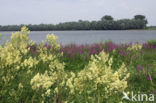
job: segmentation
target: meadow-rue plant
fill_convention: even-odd
[[[28,48],[28,44],[29,45],[31,46],[36,44],[35,42],[31,41],[29,41],[29,34],[30,32],[26,26],[23,26],[20,31],[13,33],[11,37],[11,42],[7,41],[5,45],[4,46],[0,46],[0,78],[0,87],[3,87],[0,91],[0,97],[2,102],[8,103],[13,101],[17,102],[21,101],[23,97],[22,97],[27,90],[34,95],[32,99],[34,100],[36,95],[35,91],[41,91],[41,95],[44,94],[47,96],[51,93],[50,87],[57,82],[55,81],[60,79],[57,78],[64,78],[61,76],[65,76],[63,73],[64,64],[59,62],[58,57],[60,55],[55,55],[51,53],[48,53],[53,51],[48,51],[43,48],[42,50],[39,46],[40,53],[35,56],[31,55],[29,52],[30,48]],[[47,42],[54,48],[58,50],[60,49],[59,43],[55,41],[57,37],[54,36],[56,35],[49,35],[48,34],[46,43]],[[26,97],[25,99],[27,103],[29,101],[28,97]],[[15,90],[18,88],[20,90]],[[4,96],[8,95],[8,97]],[[42,101],[43,101],[45,97],[44,97]],[[56,87],[58,86],[57,84]]]
[[[140,50],[142,49],[142,45],[141,45],[137,43],[135,45],[131,45],[133,46],[127,48],[127,50],[137,50],[135,51]]]
[[[66,85],[70,88],[70,93],[73,95],[80,97],[80,95],[92,96],[92,100],[96,101],[98,100],[102,102],[106,101],[108,97],[114,95],[113,92],[113,91],[117,91],[119,93],[123,92],[127,87],[128,86],[127,83],[126,79],[128,78],[130,74],[128,73],[126,68],[124,64],[115,72],[111,69],[112,59],[113,58],[109,59],[109,55],[102,51],[99,55],[93,56],[92,55],[91,60],[87,66],[75,76],[75,74],[72,75],[71,78],[69,78]],[[85,96],[84,97],[84,99],[82,96],[80,100],[85,100]],[[88,99],[86,102],[90,102]],[[108,61],[108,66],[107,64]]]

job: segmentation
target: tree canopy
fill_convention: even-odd
[[[103,16],[101,19],[101,21],[108,20],[113,20],[113,17],[109,15],[105,15],[107,16]]]
[[[44,24],[34,25],[30,24],[26,25],[29,29],[29,30],[34,31],[42,31],[59,30],[120,30],[137,29],[142,29],[146,28],[146,26],[148,22],[145,16],[143,15],[136,15],[131,19],[126,19],[114,20],[114,18],[113,17],[109,15],[104,15],[100,20],[94,21],[81,20],[77,21],[69,22],[60,23],[55,25],[53,24]],[[20,30],[20,28],[24,25],[20,24],[22,25],[11,25],[1,26],[0,24],[0,31],[15,31]]]

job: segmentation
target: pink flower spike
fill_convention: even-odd
[[[154,94],[156,94],[156,90],[155,89]]]
[[[148,80],[150,80],[151,82],[152,78],[152,77],[149,73]]]
[[[140,66],[140,64],[137,65],[137,70],[139,70]]]

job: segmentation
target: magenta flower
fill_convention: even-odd
[[[156,90],[155,89],[154,94],[156,94]]]
[[[132,60],[133,56],[130,56],[130,60]]]
[[[82,53],[81,48],[80,50],[79,48],[78,52],[81,56]]]
[[[152,77],[149,73],[148,80],[152,80]]]
[[[140,64],[137,65],[137,70],[139,70],[140,66]]]

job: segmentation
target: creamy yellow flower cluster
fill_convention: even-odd
[[[68,102],[72,102],[72,98],[81,97],[82,101],[85,97],[81,95],[87,95],[88,99],[87,100],[89,103],[89,97],[95,100],[96,103],[97,98],[101,98],[102,102],[102,99],[106,99],[110,96],[111,96],[115,93],[121,93],[128,87],[126,79],[131,75],[127,72],[127,69],[124,64],[116,71],[113,71],[111,67],[113,62],[113,58],[109,58],[109,57],[110,56],[103,51],[98,55],[94,56],[91,57],[91,61],[89,63],[84,69],[77,73],[72,72],[68,73],[64,71],[64,66],[60,63],[57,60],[50,63],[49,67],[50,69],[43,74],[38,74],[33,77],[31,81],[32,89],[36,91],[43,90],[42,95],[42,97],[46,98],[47,96],[51,95],[54,97],[60,96],[62,92],[63,93],[68,92],[68,97],[67,95],[66,99]]]
[[[142,49],[142,45],[138,44],[136,44],[132,45],[132,46],[127,48],[127,50],[136,50],[134,51],[141,50]]]
[[[21,66],[29,69],[37,65],[39,62],[36,58],[37,57],[31,58],[33,57],[29,57],[29,58],[24,60],[21,64]]]
[[[56,79],[50,77],[47,72],[47,71],[43,74],[41,74],[37,73],[33,78],[31,81],[32,89],[36,90],[43,89],[49,89],[47,88],[51,87],[52,84],[54,84],[54,81],[52,81]]]
[[[6,66],[6,69],[11,68],[15,69],[20,67],[22,63],[20,63],[24,61],[21,59],[25,57],[24,56],[28,53],[29,49],[25,48],[28,46],[29,40],[29,35],[30,31],[25,27],[27,26],[23,26],[21,29],[21,31],[13,33],[12,32],[11,38],[11,42],[7,41],[5,45],[2,47],[1,45],[0,50],[0,64],[1,68],[5,68]],[[25,59],[24,64],[25,65],[27,64]],[[33,62],[29,61],[29,65],[30,64]],[[31,59],[33,58],[28,58]]]
[[[27,44],[28,46],[29,37],[29,33],[28,29],[25,26],[21,28],[21,31],[13,33],[11,37],[11,42],[7,41],[5,45],[4,46],[0,46],[0,69],[1,73],[0,71],[0,76],[3,76],[3,79],[1,79],[5,82],[3,83],[8,83],[9,81],[14,79],[14,78],[17,74],[17,73],[20,69],[21,65],[24,55],[26,55],[28,53],[28,49],[26,49]]]
[[[62,81],[62,77],[64,76],[64,64],[59,62],[58,57],[59,53],[58,55],[54,55],[53,53],[48,53],[47,49],[43,49],[44,45],[44,44],[39,47],[39,51],[38,55],[33,56],[29,51],[29,48],[26,47],[36,44],[35,42],[31,41],[29,41],[29,35],[30,31],[25,26],[21,28],[21,31],[13,33],[12,32],[11,41],[7,41],[5,45],[4,46],[0,46],[0,87],[5,88],[5,89],[0,90],[0,99],[3,94],[6,98],[6,95],[10,95],[10,93],[13,98],[18,98],[22,97],[22,93],[28,89],[31,89],[31,87],[29,88],[30,84],[32,85],[32,89],[37,91],[41,89],[43,89],[47,91],[43,94],[48,95],[50,94],[50,90],[48,90],[53,84],[59,84],[57,83],[64,85],[65,83],[65,79],[63,82]],[[54,34],[50,35],[50,34],[46,36],[47,40],[43,43],[48,42],[52,49],[53,47],[58,49],[57,50],[60,48],[60,44],[56,41],[57,37]],[[57,92],[57,88],[55,88],[56,93]],[[20,90],[15,90],[18,88]],[[61,83],[58,81],[61,81],[62,83]],[[59,86],[54,86],[57,87]]]
[[[61,63],[57,60],[52,61],[49,65],[49,70],[45,71],[45,73],[43,74],[39,74],[41,73],[36,74],[31,80],[30,84],[32,85],[32,89],[36,91],[36,92],[40,91],[40,95],[42,96],[43,100],[47,97],[51,95],[51,96],[56,97],[59,95],[61,95],[62,92],[65,92],[65,82],[67,78],[67,75],[65,71],[64,70],[64,64]]]
[[[25,49],[28,44],[29,38],[29,34],[30,32],[27,27],[26,29],[26,26],[23,26],[21,29],[21,31],[13,33],[12,32],[11,41],[12,45],[16,48],[21,49]]]
[[[87,93],[90,95],[95,93],[95,95],[96,95],[100,94],[101,98],[107,98],[113,94],[115,92],[121,92],[125,89],[127,88],[127,83],[126,79],[129,77],[129,73],[127,73],[127,70],[124,64],[116,71],[114,72],[111,67],[112,63],[112,58],[109,59],[109,55],[102,51],[99,55],[93,56],[92,56],[91,60],[87,66],[75,76],[75,74],[73,73],[71,73],[71,78],[69,78],[66,84],[70,88],[70,92],[72,95],[77,94],[81,95]],[[99,91],[100,89],[100,93],[98,93]]]
[[[66,75],[64,71],[64,65],[57,60],[53,61],[49,64],[49,69],[47,72],[46,70],[44,74],[37,73],[31,80],[31,83],[29,83],[33,86],[32,87],[34,90],[45,89],[47,90],[48,89],[55,83],[59,81],[59,79],[63,79],[62,80],[65,78],[61,78],[61,77]]]
[[[60,49],[60,44],[57,42],[56,42],[58,38],[58,37],[53,34],[49,34],[46,36],[46,40],[47,44],[53,47],[52,49],[57,49],[55,50]]]
[[[15,63],[16,65],[20,64],[21,59],[22,57],[20,55],[20,51],[14,48],[12,44],[8,42],[7,42],[5,46],[4,47],[0,47],[0,64],[1,68],[3,68],[7,66],[13,66]]]

